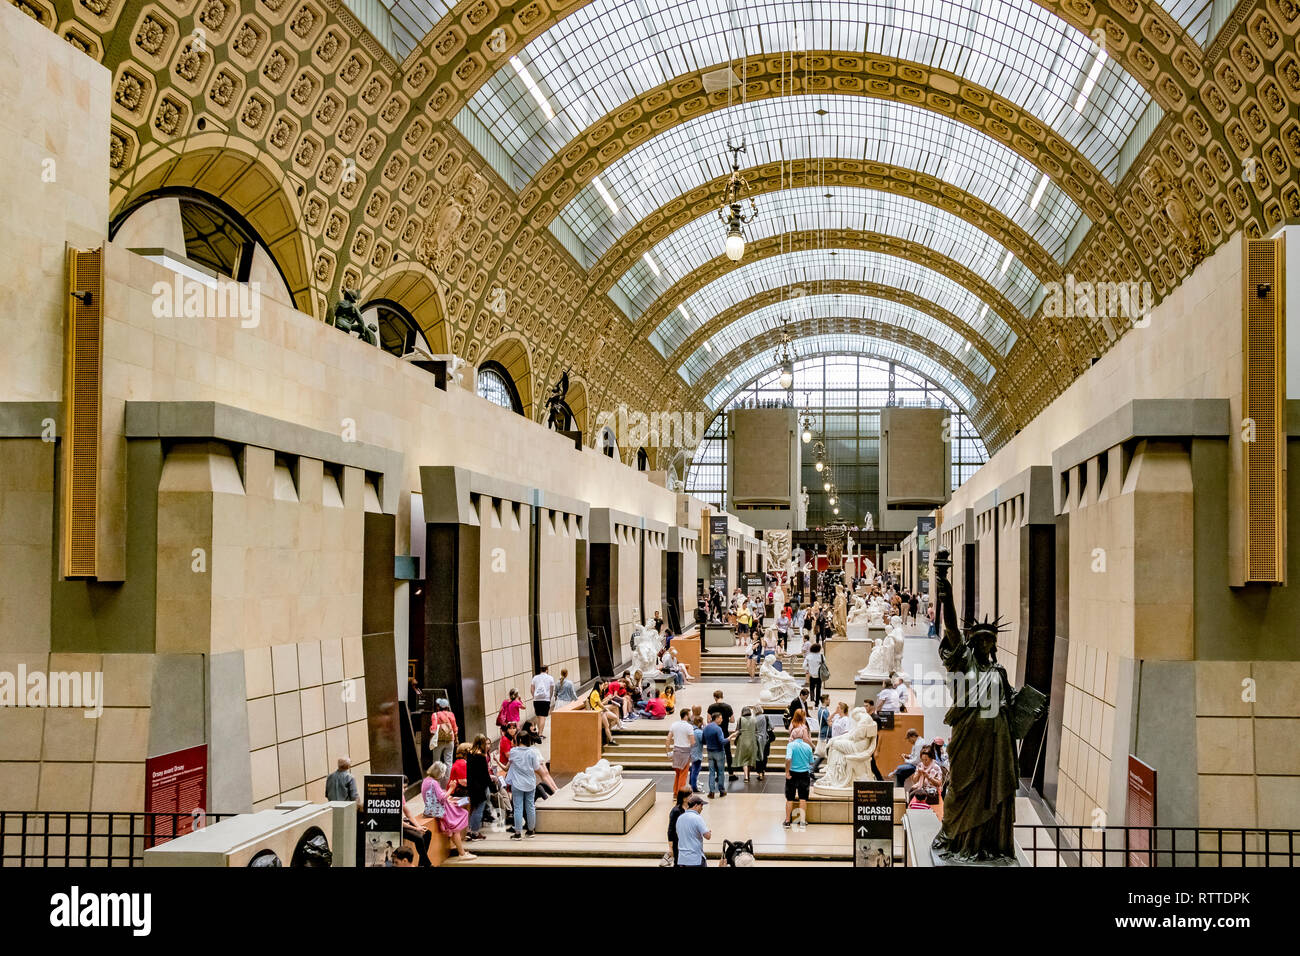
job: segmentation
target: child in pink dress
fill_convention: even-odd
[[[446,779],[448,771],[447,765],[436,761],[429,769],[422,784],[422,793],[425,805],[425,815],[429,817],[435,816],[435,806],[441,806],[443,812],[438,821],[440,830],[449,837],[460,859],[473,860],[477,857],[465,849],[463,842],[463,835],[468,828],[469,812],[445,793],[441,781]]]

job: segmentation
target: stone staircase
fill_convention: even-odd
[[[748,678],[746,658],[738,654],[723,654],[715,651],[701,656],[701,669],[703,677],[729,677]],[[801,681],[805,680],[806,674],[802,658],[798,657],[784,661],[785,671]]]
[[[615,733],[615,747],[605,746],[601,754],[612,763],[622,765],[625,770],[672,772],[671,759],[667,753],[665,740],[668,728],[664,721],[636,721],[626,730]],[[770,768],[783,766],[788,738],[788,732],[783,728],[776,731],[768,758]],[[643,723],[652,724],[653,730],[636,726]]]

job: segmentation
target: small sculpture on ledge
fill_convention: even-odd
[[[614,795],[623,783],[623,767],[619,765],[611,765],[607,759],[602,758],[595,765],[575,775],[571,784],[574,801],[594,802],[606,799]]]
[[[571,430],[574,422],[574,415],[566,400],[569,383],[569,372],[566,368],[559,381],[552,386],[546,400],[547,415],[546,420],[546,426],[550,429],[558,431],[566,431]]]
[[[826,752],[826,769],[814,787],[815,792],[835,796],[852,795],[854,780],[872,780],[871,762],[877,743],[878,724],[863,707],[853,708],[850,716],[854,724],[850,731],[830,740]]]
[[[355,334],[368,344],[377,345],[377,325],[367,325],[357,304],[358,290],[344,288],[342,292],[343,296],[335,305],[329,323],[347,334]]]
[[[782,670],[778,670],[774,665],[775,655],[769,654],[763,659],[759,672],[762,685],[759,696],[761,702],[785,704],[798,695],[802,685],[798,680]]]

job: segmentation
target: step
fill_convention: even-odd
[[[465,861],[454,857],[446,860],[443,866],[548,867],[631,867],[646,868],[659,866],[659,859],[648,857],[585,857],[563,856],[527,856],[520,854],[485,854],[472,861]],[[829,866],[848,867],[853,865],[850,861],[816,859],[798,860],[760,859],[755,860],[754,867],[824,867]],[[709,866],[716,865],[716,859],[710,857]]]

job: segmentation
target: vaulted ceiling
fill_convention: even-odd
[[[475,363],[510,336],[528,349],[534,397],[571,367],[594,412],[621,402],[648,409],[715,407],[729,371],[766,372],[784,319],[806,350],[856,351],[892,357],[934,379],[964,404],[993,451],[1124,333],[1131,318],[1057,319],[1043,315],[1044,288],[1070,274],[1082,281],[1149,281],[1160,298],[1232,232],[1257,235],[1300,213],[1300,0],[1097,0],[816,0],[744,4],[722,0],[536,0],[507,8],[489,0],[390,0],[385,12],[357,1],[357,13],[332,0],[11,0],[114,71],[111,194],[116,210],[159,185],[237,190],[222,155],[279,177],[277,201],[298,230],[277,256],[301,262],[300,306],[322,317],[343,286],[365,288],[404,268],[437,280],[448,347]],[[759,212],[742,262],[726,259],[717,215],[728,170],[727,138],[745,141],[744,170]]]

